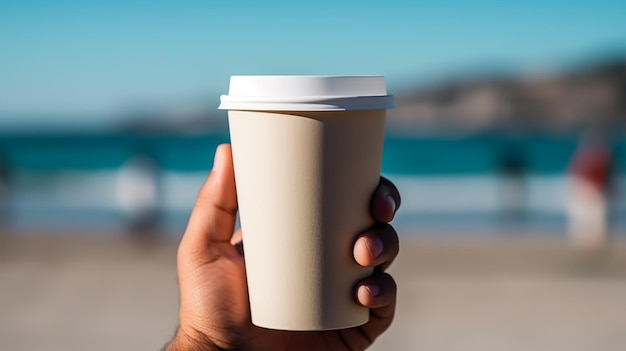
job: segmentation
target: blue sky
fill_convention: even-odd
[[[386,76],[391,91],[456,72],[477,68],[488,69],[499,66],[533,70],[556,66],[586,57],[602,50],[626,47],[626,1],[392,1],[157,1],[63,1],[0,0],[0,116],[25,115],[106,115],[136,104],[156,105],[196,99],[212,101],[228,89],[228,76],[238,74],[380,74]]]

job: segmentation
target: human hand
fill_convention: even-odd
[[[166,349],[170,351],[257,350],[285,351],[292,350],[364,350],[390,326],[394,315],[396,300],[396,285],[392,277],[383,271],[394,261],[399,249],[398,237],[394,229],[388,224],[393,218],[400,204],[400,196],[395,186],[383,177],[372,197],[371,214],[378,223],[356,237],[353,252],[356,262],[365,267],[376,267],[372,276],[360,282],[355,290],[355,299],[362,305],[371,309],[369,323],[354,328],[326,331],[298,332],[271,330],[254,326],[251,322],[240,230],[233,234],[236,219],[237,203],[231,150],[229,145],[220,145],[216,151],[214,167],[200,191],[186,230],[179,247],[177,257],[180,294],[180,325],[175,337]]]

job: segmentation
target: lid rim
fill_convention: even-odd
[[[218,109],[223,110],[255,110],[294,111],[322,111],[335,110],[339,111],[350,110],[359,110],[390,109],[394,107],[393,99],[393,95],[376,96],[330,97],[245,97],[221,95],[221,103]]]

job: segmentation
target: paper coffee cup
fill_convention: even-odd
[[[245,251],[245,257],[252,321],[257,326],[285,330],[321,330],[347,328],[367,323],[370,311],[356,302],[355,287],[360,280],[372,274],[372,270],[356,264],[352,251],[357,235],[375,223],[370,214],[370,200],[379,181],[386,109],[393,107],[393,97],[387,94],[384,78],[376,76],[232,76],[228,95],[222,95],[220,108],[228,111],[237,192]]]

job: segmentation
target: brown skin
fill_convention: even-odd
[[[399,250],[398,238],[394,229],[386,223],[392,220],[400,204],[400,197],[395,185],[383,178],[371,199],[371,213],[378,223],[355,238],[353,256],[361,266],[376,267],[374,275],[360,282],[355,289],[355,301],[370,309],[370,321],[362,326],[340,330],[313,332],[295,332],[271,330],[254,326],[251,322],[240,230],[233,235],[237,210],[236,192],[230,145],[225,144],[218,147],[212,172],[200,191],[186,231],[178,248],[178,272],[180,291],[180,326],[173,340],[166,349],[170,351],[238,350],[267,350],[276,351],[299,350],[364,350],[389,327],[394,316],[396,300],[396,284],[391,276],[383,272],[393,261]]]

